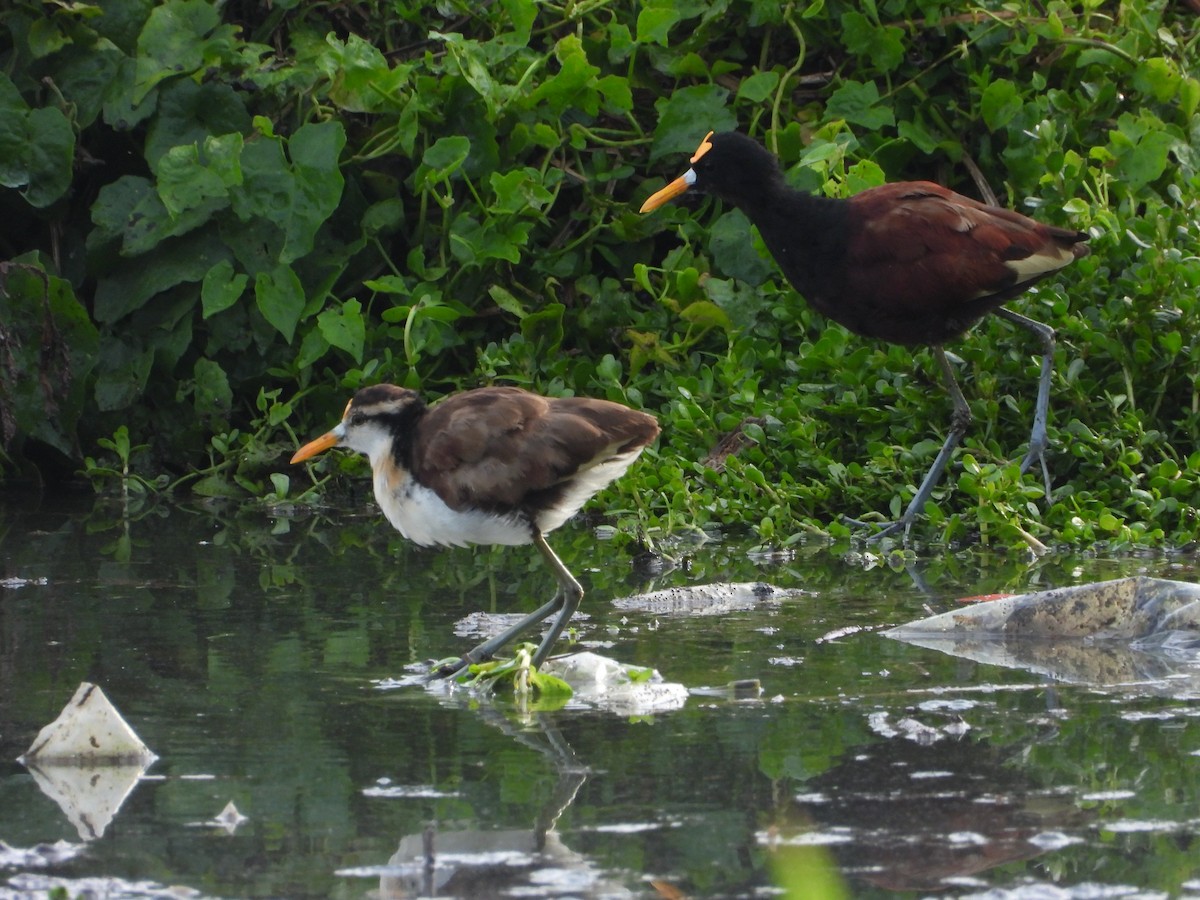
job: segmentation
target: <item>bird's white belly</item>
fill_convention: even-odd
[[[422,546],[438,545],[465,546],[471,544],[516,545],[532,543],[531,526],[516,516],[499,516],[478,510],[456,511],[447,506],[434,491],[418,483],[407,473],[400,475],[394,470],[390,473],[376,468],[372,482],[376,499],[388,520],[404,537]]]

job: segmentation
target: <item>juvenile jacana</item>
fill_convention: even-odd
[[[1009,209],[986,205],[930,182],[893,183],[869,189],[847,199],[821,198],[788,186],[776,158],[755,140],[736,132],[708,134],[692,157],[689,170],[647,199],[640,210],[647,213],[689,190],[710,194],[740,209],[758,229],[768,249],[792,285],[818,311],[857,334],[900,344],[931,346],[954,405],[950,430],[938,456],[900,519],[877,532],[875,539],[902,529],[906,538],[916,516],[922,512],[950,457],[971,422],[971,415],[942,345],[962,335],[990,312],[1034,333],[1042,345],[1043,356],[1029,449],[1019,469],[1024,474],[1038,461],[1049,496],[1050,480],[1045,458],[1048,399],[1053,364],[1054,330],[1001,306],[1035,283],[1088,253],[1085,233],[1041,224]]]
[[[290,462],[298,463],[336,445],[367,455],[372,468],[374,496],[388,520],[404,536],[422,546],[513,545],[534,544],[559,583],[554,598],[517,623],[432,674],[447,677],[470,664],[490,659],[498,650],[557,611],[557,615],[533,657],[535,667],[541,664],[582,599],[583,589],[547,543],[544,536],[571,518],[593,495],[623,474],[660,431],[654,417],[613,402],[584,398],[548,398],[514,387],[487,387],[452,395],[428,408],[416,391],[386,384],[360,389],[351,399],[338,426],[297,450]]]

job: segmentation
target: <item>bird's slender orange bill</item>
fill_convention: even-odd
[[[689,183],[682,175],[649,197],[640,208],[640,213],[653,211],[689,189]]]
[[[299,463],[335,446],[339,440],[332,430],[299,448],[290,460],[292,464]]]

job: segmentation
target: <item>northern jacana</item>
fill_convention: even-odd
[[[1037,282],[1088,253],[1085,233],[1039,223],[1014,211],[984,204],[930,182],[893,183],[869,189],[847,199],[823,198],[789,187],[776,157],[751,138],[737,132],[709,133],[692,157],[689,170],[647,199],[640,210],[647,213],[689,190],[712,195],[740,209],[758,229],[772,256],[796,290],[820,313],[859,335],[905,345],[929,345],[937,360],[954,406],[950,430],[936,459],[900,519],[875,533],[874,539],[903,530],[906,539],[914,519],[925,507],[952,453],[970,424],[971,414],[942,347],[992,312],[1035,334],[1041,344],[1043,355],[1029,449],[1020,466],[1022,475],[1039,462],[1049,496],[1046,424],[1055,335],[1052,328],[1001,306]]]
[[[338,426],[297,450],[290,462],[298,463],[332,447],[342,446],[366,455],[371,464],[375,498],[390,523],[404,536],[422,546],[515,545],[534,544],[559,583],[554,598],[515,624],[432,674],[444,678],[471,664],[490,659],[498,650],[552,615],[558,613],[532,658],[535,667],[542,663],[583,597],[583,589],[547,543],[544,536],[571,518],[593,495],[623,474],[660,431],[654,416],[609,401],[584,398],[548,398],[514,387],[486,387],[452,395],[429,407],[413,390],[385,384],[360,389],[351,399]]]

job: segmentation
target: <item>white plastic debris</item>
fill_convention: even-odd
[[[248,821],[248,817],[241,814],[232,800],[230,800],[219,815],[213,821],[214,825],[223,829],[229,834],[233,834],[239,826]]]
[[[1180,697],[1200,693],[1200,585],[1139,576],[1109,581],[1089,583],[981,602],[884,631],[886,637],[982,663],[1020,669],[1066,682],[1126,686]]]
[[[100,837],[146,770],[157,758],[136,735],[96,685],[84,682],[56,720],[42,729],[27,752],[17,760],[26,766],[41,790],[56,803],[76,828],[80,838],[86,841]]]
[[[688,690],[682,684],[666,682],[658,672],[622,663],[589,651],[546,660],[541,670],[565,681],[574,690],[573,700],[623,715],[643,715],[679,709],[687,702]]]
[[[630,612],[639,612],[667,616],[708,616],[755,609],[767,604],[774,605],[785,599],[802,596],[808,592],[797,589],[785,589],[763,582],[719,583],[671,588],[611,600],[614,607]]]
[[[1109,581],[1089,583],[985,601],[900,626],[883,633],[901,640],[942,636],[1015,638],[1059,641],[1064,638],[1145,642],[1167,634],[1200,636],[1200,584],[1137,576]]]
[[[43,768],[48,765],[135,765],[148,766],[157,758],[140,739],[113,706],[98,686],[83,682],[57,719],[42,729],[28,750],[18,761],[27,765],[36,764]]]

